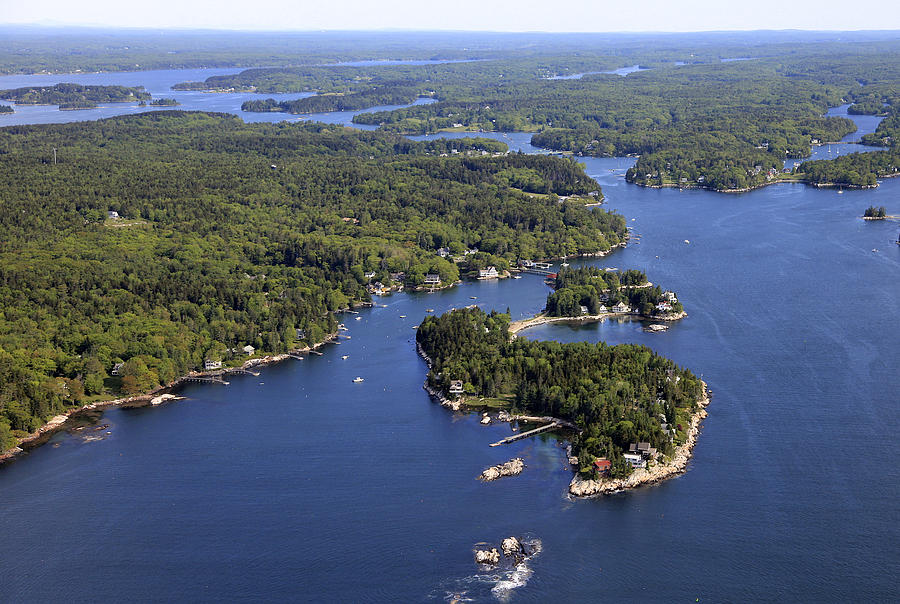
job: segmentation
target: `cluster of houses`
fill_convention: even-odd
[[[405,273],[401,272],[390,273],[391,284],[385,284],[380,281],[367,284],[366,289],[369,294],[376,295],[388,295],[395,291],[402,291],[403,287],[402,283],[405,277]],[[364,274],[367,281],[372,279],[377,275],[373,270]]]
[[[635,469],[642,468],[646,468],[649,462],[656,461],[658,457],[658,453],[657,449],[651,446],[649,442],[640,442],[636,443],[631,443],[627,452],[623,453],[623,459]],[[594,467],[600,476],[608,476],[611,469],[611,463],[609,459],[605,458],[599,458],[594,461]],[[664,430],[668,431],[667,427],[664,423]]]

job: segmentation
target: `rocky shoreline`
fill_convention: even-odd
[[[68,419],[94,411],[101,411],[109,408],[131,406],[158,405],[168,400],[175,400],[182,398],[170,393],[192,378],[218,376],[245,371],[255,367],[276,363],[317,349],[337,339],[339,333],[335,332],[319,343],[285,353],[250,359],[238,367],[212,372],[195,371],[179,377],[167,384],[159,387],[148,393],[89,403],[74,408],[55,416],[33,433],[19,439],[16,446],[0,453],[0,466],[16,458],[20,455],[47,442],[53,434],[63,429]]]
[[[636,469],[629,477],[617,479],[584,480],[577,473],[569,484],[569,495],[573,498],[581,498],[594,497],[656,483],[686,471],[686,467],[698,438],[702,421],[708,415],[706,408],[710,401],[710,395],[706,383],[702,381],[703,391],[703,398],[697,402],[698,410],[692,415],[687,440],[683,444],[678,446],[670,460],[665,463],[658,464],[651,468]]]
[[[661,316],[646,316],[639,313],[604,313],[597,315],[583,315],[575,317],[551,317],[544,315],[540,315],[527,319],[511,322],[509,328],[509,332],[514,338],[518,332],[537,326],[552,323],[586,323],[602,321],[608,318],[619,317],[635,317],[642,320],[661,321],[676,321],[684,318],[689,315],[683,310],[681,313],[673,313],[669,315]]]

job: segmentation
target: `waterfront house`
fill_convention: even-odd
[[[449,393],[452,395],[458,395],[463,393],[463,380],[451,380],[450,384]]]
[[[375,277],[376,273],[373,271],[369,271],[364,274],[365,279],[370,280]]]
[[[588,308],[585,306],[581,305],[580,308],[580,312],[582,315],[586,315],[588,312]]]
[[[441,280],[440,275],[436,274],[426,274],[424,281],[425,285],[435,286],[440,284]]]
[[[675,293],[671,291],[666,291],[662,294],[665,299],[671,303],[677,302],[677,298]]]
[[[251,345],[248,344],[242,348],[243,352],[248,356],[252,356],[255,352],[255,348]]]
[[[405,273],[401,272],[392,272],[394,273],[390,273],[390,279],[394,282],[402,282],[405,276]]]
[[[494,266],[490,266],[485,269],[479,269],[479,279],[492,279],[500,277],[497,270]]]
[[[630,453],[624,453],[623,457],[634,469],[646,467],[646,462],[640,454]]]
[[[601,304],[598,307],[598,311],[597,309],[598,314],[608,313],[610,311],[609,310],[605,305]]]
[[[657,311],[664,313],[672,313],[672,305],[667,302],[661,302],[655,306]]]
[[[207,359],[205,359],[204,364],[204,371],[210,371],[217,370],[222,368],[222,361]]]
[[[116,219],[120,218],[120,216],[117,211],[108,211],[107,216],[111,219]]]
[[[120,376],[124,365],[124,363],[120,362],[119,363],[115,363],[112,368],[110,373],[114,376]]]
[[[641,442],[639,443],[631,443],[629,447],[629,453],[639,455],[646,460],[654,460],[657,455],[657,449],[651,446],[649,442]]]
[[[628,305],[623,302],[619,302],[611,308],[614,313],[627,313],[631,311],[631,309]]]
[[[304,329],[297,328],[295,331],[296,335],[297,340],[305,340],[306,336],[306,334]]]
[[[599,458],[594,461],[594,466],[600,476],[608,476],[611,468],[611,463],[608,459],[604,458]]]

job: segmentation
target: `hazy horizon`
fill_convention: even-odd
[[[326,6],[311,1],[270,0],[263,10],[247,11],[245,5],[235,0],[197,0],[193,1],[159,0],[149,5],[124,4],[114,0],[89,0],[75,4],[58,0],[38,0],[31,3],[12,4],[6,1],[0,21],[1,26],[75,27],[126,29],[164,29],[262,32],[368,31],[508,33],[684,33],[774,31],[845,32],[900,30],[900,12],[890,0],[858,0],[849,11],[845,4],[829,0],[797,0],[789,4],[774,0],[762,0],[730,6],[725,12],[715,0],[687,0],[678,4],[661,0],[634,0],[625,9],[602,2],[574,0],[564,5],[551,5],[533,0],[509,1],[459,0],[450,7],[424,5],[408,0],[384,0],[380,3],[350,0]]]

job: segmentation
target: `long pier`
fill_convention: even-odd
[[[555,421],[543,426],[533,429],[529,431],[513,435],[502,440],[491,444],[488,446],[493,447],[511,443],[521,439],[527,438],[531,436],[563,426],[560,422]]]
[[[184,376],[181,381],[190,382],[218,383],[220,384],[227,385],[230,383],[224,380],[223,380],[221,375],[214,375],[210,376]]]

